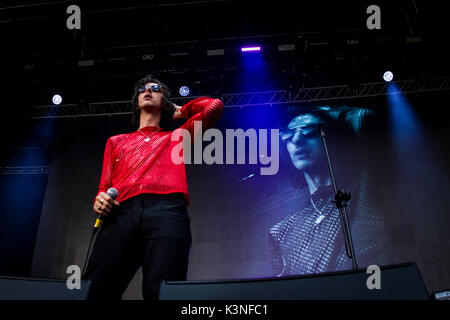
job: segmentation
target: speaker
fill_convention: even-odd
[[[87,300],[91,282],[82,280],[80,283],[80,289],[67,289],[66,280],[36,279],[29,278],[0,277],[0,300]]]
[[[429,295],[425,287],[419,271],[415,263],[405,263],[396,265],[380,266],[380,289],[369,289],[367,283],[373,273],[367,273],[366,269],[361,269],[357,271],[348,271],[301,276],[273,278],[217,281],[165,281],[161,283],[159,300],[404,300],[429,300]]]

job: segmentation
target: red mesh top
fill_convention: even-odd
[[[111,187],[118,189],[118,196],[116,200],[120,202],[139,194],[146,193],[166,194],[179,192],[184,194],[188,206],[190,203],[184,162],[180,164],[174,164],[171,158],[172,149],[182,140],[171,141],[172,131],[165,131],[153,126],[148,126],[140,129],[144,134],[138,131],[126,134],[121,134],[108,138],[105,149],[102,174],[97,195],[101,192],[105,192]],[[184,105],[180,111],[188,120],[178,130],[182,128],[190,131],[192,140],[196,138],[194,130],[194,121],[202,121],[202,129],[205,130],[213,126],[219,119],[223,110],[223,103],[217,99],[202,97],[193,100]],[[150,139],[147,143],[145,140],[147,135]]]

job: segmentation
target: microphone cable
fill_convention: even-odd
[[[87,254],[84,263],[82,275],[83,279],[85,274],[88,260],[93,242],[94,237],[97,232],[101,226],[103,222],[104,217],[103,215],[99,215],[96,220],[94,226],[89,243]],[[113,188],[109,188],[107,192],[107,195],[111,197],[114,201],[117,196],[118,196],[118,192],[117,189]]]

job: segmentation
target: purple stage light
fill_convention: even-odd
[[[250,46],[246,47],[243,47],[241,48],[241,52],[257,52],[261,51],[261,47],[259,46]]]

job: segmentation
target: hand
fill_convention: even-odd
[[[179,119],[184,118],[184,116],[181,112],[181,106],[179,106],[175,104],[173,104],[176,109],[173,115],[172,119],[175,120]]]
[[[119,201],[114,200],[104,192],[100,192],[99,195],[97,195],[95,203],[93,208],[96,213],[102,215],[106,215],[110,214],[113,208],[120,205]]]

